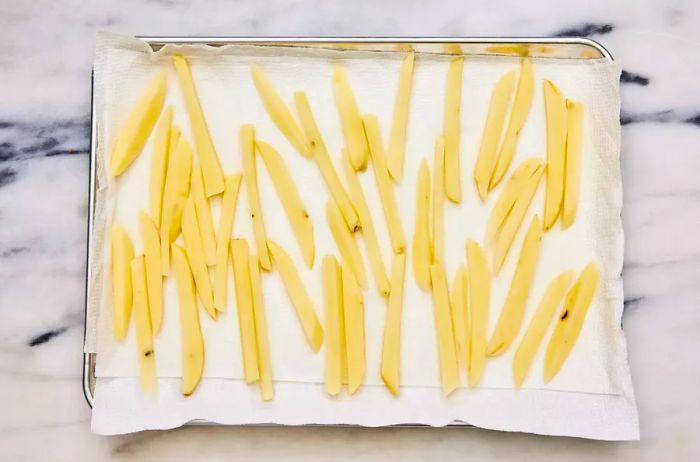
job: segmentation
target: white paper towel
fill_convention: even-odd
[[[175,384],[180,374],[179,323],[173,278],[166,280],[164,324],[155,345],[160,390],[157,405],[146,406],[149,412],[136,411],[135,403],[144,401],[131,378],[138,375],[133,331],[123,343],[112,338],[109,296],[103,288],[107,268],[103,242],[105,224],[115,220],[127,228],[139,253],[141,245],[136,211],[148,208],[148,176],[150,165],[150,144],[115,185],[98,169],[100,190],[93,251],[101,255],[91,283],[97,294],[91,304],[86,350],[98,352],[98,378],[92,429],[102,434],[177,426],[195,417],[225,423],[351,423],[369,425],[392,423],[425,423],[440,426],[455,419],[491,428],[612,439],[637,438],[637,420],[620,322],[623,302],[620,274],[623,250],[620,210],[618,66],[604,61],[535,60],[536,89],[533,106],[520,137],[515,165],[532,154],[544,158],[545,145],[541,79],[554,79],[566,96],[583,102],[586,114],[581,201],[577,223],[565,232],[557,228],[546,234],[527,310],[528,320],[550,279],[566,268],[580,269],[591,259],[601,264],[602,283],[573,353],[558,376],[546,387],[542,381],[542,350],[536,358],[524,391],[512,391],[512,350],[488,363],[480,390],[461,390],[449,399],[441,399],[431,297],[416,286],[408,258],[402,340],[401,397],[397,400],[380,387],[368,386],[354,398],[330,399],[322,391],[324,353],[312,354],[277,274],[265,275],[263,281],[277,394],[273,403],[260,403],[256,388],[249,391],[239,381],[242,371],[233,285],[229,276],[228,312],[215,322],[201,315],[206,347],[205,379],[196,394],[187,401],[178,396]],[[377,114],[387,140],[402,54],[237,46],[215,49],[198,46],[180,50],[190,58],[198,92],[226,175],[241,170],[238,131],[242,123],[255,123],[257,136],[273,144],[284,157],[314,223],[317,263],[308,271],[263,164],[258,170],[265,222],[269,237],[283,245],[292,255],[323,320],[320,260],[326,253],[338,253],[325,223],[324,207],[328,194],[314,164],[296,153],[268,117],[251,81],[249,67],[254,61],[264,69],[288,103],[294,90],[306,90],[325,141],[338,168],[342,137],[329,80],[333,61],[341,59],[362,111]],[[117,129],[150,77],[167,69],[169,89],[167,103],[175,108],[175,121],[192,140],[176,76],[169,58],[175,47],[167,47],[156,55],[138,40],[102,34],[98,39],[95,74],[98,133],[98,167]],[[479,202],[471,180],[492,85],[505,71],[518,68],[517,59],[468,57],[464,71],[462,111],[462,182],[465,200],[460,206],[446,205],[447,250],[446,266],[450,276],[464,259],[464,238],[482,240],[488,215],[497,193],[484,206]],[[404,180],[396,189],[401,218],[410,243],[414,218],[414,186],[418,165],[425,156],[432,165],[432,146],[441,129],[447,57],[421,54],[416,60]],[[380,385],[379,366],[385,302],[372,287],[366,295],[367,343],[367,385]],[[524,226],[499,277],[494,280],[490,327],[494,326],[508,288],[524,231]],[[382,242],[386,242],[385,262],[390,268],[389,239],[371,169],[360,177]],[[234,232],[252,241],[245,188],[242,184]],[[543,191],[540,187],[526,220],[542,210]],[[233,404],[247,413],[229,416],[221,411]],[[608,432],[601,431],[600,420],[607,421]],[[598,408],[586,418],[588,405]],[[218,204],[214,201],[214,218],[218,220]],[[493,399],[510,405],[492,406]],[[437,401],[441,406],[418,405]]]

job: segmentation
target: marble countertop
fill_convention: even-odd
[[[327,459],[423,460],[427,459],[496,460],[522,459],[524,455],[535,460],[699,460],[700,390],[700,210],[700,99],[698,45],[700,38],[700,6],[689,1],[614,2],[591,0],[574,5],[543,1],[502,3],[446,1],[435,4],[399,0],[313,3],[309,0],[227,1],[130,0],[103,2],[33,0],[0,4],[2,84],[0,88],[0,331],[0,445],[3,460],[136,460],[159,458],[164,460],[277,459],[305,460],[314,456]],[[107,438],[89,433],[90,411],[83,398],[81,386],[90,93],[90,72],[95,34],[98,29],[145,35],[408,35],[418,36],[583,35],[602,42],[622,65],[622,159],[625,196],[623,213],[626,241],[624,276],[626,298],[624,322],[641,423],[641,442],[611,443],[474,430],[297,428],[218,428],[196,427]]]

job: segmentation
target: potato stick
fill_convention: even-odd
[[[444,206],[445,198],[444,187],[445,157],[445,149],[444,138],[441,137],[436,140],[434,152],[433,173],[432,204],[432,261],[435,263],[444,263]]]
[[[410,101],[413,76],[414,60],[414,53],[410,52],[404,60],[401,67],[398,88],[396,94],[389,145],[387,151],[387,161],[389,173],[394,181],[398,183],[402,179],[403,172]]]
[[[458,363],[468,371],[469,357],[469,323],[468,304],[467,300],[468,294],[468,282],[466,269],[464,265],[460,265],[455,275],[453,285],[450,302],[452,320]]]
[[[443,394],[446,396],[453,392],[459,385],[459,378],[458,363],[452,325],[450,310],[449,294],[445,275],[440,264],[436,263],[431,265],[431,281],[433,297],[433,305],[437,337],[442,386]]]
[[[257,256],[250,256],[250,269],[251,287],[255,328],[255,334],[257,343],[258,363],[260,379],[261,394],[264,401],[268,401],[272,399],[274,394],[272,379],[270,349],[268,328],[264,303],[259,261]]]
[[[215,268],[214,291],[214,305],[215,309],[221,312],[226,311],[227,282],[226,282],[228,270],[229,251],[231,236],[242,175],[238,173],[225,178],[225,188],[221,204],[221,208],[217,238],[217,259]]]
[[[562,224],[564,228],[570,227],[573,223],[576,217],[579,199],[581,168],[582,140],[583,107],[581,103],[569,100],[567,100],[567,134],[565,168],[565,180],[563,205]]]
[[[182,230],[183,238],[187,255],[193,274],[198,296],[205,309],[212,319],[217,319],[217,313],[214,307],[213,300],[213,294],[208,270],[206,265],[204,252],[202,244],[201,232],[198,225],[193,197],[190,197],[186,202],[182,218]]]
[[[414,276],[418,285],[425,290],[430,290],[430,265],[432,261],[432,244],[430,236],[430,173],[427,160],[422,160],[417,179],[416,198],[416,214],[412,248],[413,268]]]
[[[335,99],[338,110],[346,147],[350,154],[351,162],[353,167],[356,171],[365,169],[367,165],[369,150],[362,121],[358,107],[349,83],[340,65],[336,64],[333,69],[333,76],[332,80]]]
[[[487,333],[491,286],[491,275],[484,252],[477,242],[468,240],[466,246],[467,261],[468,265],[469,305],[471,333],[469,372],[469,385],[473,387],[479,383],[483,374],[486,356],[486,337]]]
[[[212,267],[216,262],[216,241],[210,206],[205,194],[201,170],[200,166],[195,166],[192,171],[191,188],[191,194],[193,198],[197,216],[197,220],[201,235],[206,264]]]
[[[453,59],[450,63],[447,76],[446,85],[444,113],[444,125],[443,134],[445,141],[445,165],[444,186],[446,195],[453,203],[460,203],[462,198],[460,179],[461,170],[460,165],[460,136],[461,128],[460,115],[464,58],[459,57]]]
[[[354,394],[362,383],[365,373],[365,334],[364,305],[363,296],[348,266],[344,261],[342,265],[343,307],[347,361],[348,389],[349,394]]]
[[[163,198],[165,182],[169,160],[169,156],[171,149],[170,145],[173,111],[172,107],[168,107],[164,112],[156,128],[152,151],[151,170],[149,189],[149,201],[151,213],[156,227],[160,227]]]
[[[385,318],[381,364],[381,376],[385,385],[394,395],[398,396],[399,390],[400,378],[399,374],[400,370],[401,327],[404,293],[405,265],[406,258],[405,254],[394,255],[392,266],[391,285],[392,289],[389,298]]]
[[[160,242],[157,229],[153,221],[149,215],[141,210],[139,217],[145,260],[145,266],[147,286],[147,291],[152,329],[154,336],[158,333],[161,327],[163,312],[163,282],[161,264],[161,251]]]
[[[133,245],[129,236],[125,229],[114,222],[111,227],[110,233],[111,237],[111,260],[112,282],[113,328],[114,337],[118,340],[123,340],[126,336],[132,311],[133,295],[131,271],[131,262],[134,257]]]
[[[233,264],[233,272],[236,295],[236,301],[241,349],[243,360],[244,383],[252,383],[260,380],[260,371],[258,363],[257,338],[255,329],[254,304],[251,282],[249,248],[247,241],[243,239],[232,239],[230,244]]]
[[[543,222],[545,231],[551,228],[559,216],[562,206],[564,189],[565,173],[566,140],[567,132],[567,113],[566,100],[553,82],[546,80],[543,82],[547,130],[547,160],[546,183],[545,205]]]
[[[344,226],[342,217],[336,204],[332,200],[328,200],[326,207],[326,216],[328,224],[341,256],[354,275],[358,284],[365,290],[367,286],[367,280],[364,266],[359,248],[353,234]]]
[[[325,385],[325,392],[333,396],[339,394],[343,384],[343,369],[344,361],[340,358],[344,350],[341,344],[341,318],[344,317],[343,308],[342,279],[340,267],[334,256],[325,255],[322,262],[324,289],[326,332]]]
[[[155,365],[155,357],[151,324],[148,305],[144,259],[142,255],[134,258],[131,262],[131,272],[133,292],[134,320],[137,347],[140,369],[140,383],[141,389],[150,393],[155,393],[157,384]]]

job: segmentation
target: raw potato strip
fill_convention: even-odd
[[[255,326],[252,288],[251,281],[248,242],[242,239],[231,239],[231,251],[233,263],[234,282],[236,294],[236,301],[239,323],[239,334],[243,359],[244,379],[247,384],[258,381],[260,377]]]
[[[149,215],[141,210],[139,217],[145,260],[145,266],[148,295],[149,308],[153,334],[156,335],[159,331],[162,323],[163,311],[163,282],[161,264],[161,251],[158,231],[153,221]]]
[[[300,247],[306,263],[309,268],[313,268],[315,250],[314,241],[314,230],[312,221],[300,197],[295,184],[282,157],[272,146],[256,139],[256,146],[265,164],[284,209],[298,243]]]
[[[504,352],[516,338],[521,326],[529,293],[540,252],[542,235],[542,227],[539,217],[535,215],[523,242],[519,258],[506,299],[494,331],[487,346],[487,355],[496,356]]]
[[[359,227],[359,218],[348,195],[343,186],[333,165],[310,108],[307,97],[304,92],[296,92],[294,96],[295,98],[295,104],[304,130],[310,144],[312,155],[327,186],[331,195],[338,206],[341,212],[349,230],[355,232]]]
[[[432,261],[432,245],[430,237],[430,173],[427,160],[423,159],[418,173],[416,193],[416,214],[412,248],[413,268],[414,276],[418,285],[425,290],[430,290],[430,265]]]
[[[141,255],[134,258],[131,262],[131,274],[133,291],[134,321],[135,328],[137,349],[140,368],[140,385],[143,390],[154,394],[156,390],[156,381],[155,358],[150,316],[149,312],[147,294],[145,275],[144,257]]]
[[[195,87],[188,61],[182,56],[175,55],[173,60],[179,79],[182,92],[189,117],[199,159],[201,163],[205,190],[207,198],[219,194],[224,190],[224,178],[218,156],[211,137]]]
[[[445,147],[444,138],[441,137],[436,140],[434,151],[433,174],[432,201],[432,262],[441,264],[444,263],[444,204],[445,200],[444,185],[445,161]]]
[[[355,393],[362,383],[365,372],[365,331],[364,302],[362,293],[345,262],[343,262],[342,267],[343,312],[344,317],[347,363],[348,387],[348,391],[351,395]]]
[[[444,112],[444,119],[445,159],[445,173],[444,184],[446,196],[454,203],[460,203],[462,197],[460,179],[460,134],[461,128],[460,115],[462,88],[462,77],[464,65],[464,57],[454,58],[450,63],[447,75]]]
[[[189,396],[193,393],[200,381],[203,373],[205,352],[203,339],[196,300],[194,281],[184,249],[173,243],[172,248],[173,265],[176,277],[180,319],[181,335],[182,374],[181,391],[184,396]]]
[[[197,217],[197,220],[201,235],[206,264],[212,267],[216,262],[216,240],[210,206],[204,191],[202,174],[200,166],[194,166],[192,171],[191,188],[191,194],[193,198]]]
[[[262,213],[257,181],[257,172],[255,156],[255,137],[253,125],[241,125],[240,133],[243,173],[245,180],[248,200],[251,216],[256,247],[258,251],[261,267],[266,271],[270,271],[272,267],[266,243],[266,232]]]
[[[111,225],[111,255],[112,287],[113,321],[113,331],[114,337],[118,340],[123,340],[126,336],[131,315],[133,299],[133,295],[131,273],[131,262],[134,257],[133,245],[129,236],[125,229],[116,223]]]
[[[112,147],[109,165],[111,176],[116,177],[124,172],[141,152],[154,127],[163,107],[167,89],[166,84],[166,73],[163,71],[153,78],[135,105],[119,131]]]
[[[344,338],[341,334],[341,326],[344,330],[344,324],[340,320],[344,318],[343,307],[342,276],[340,267],[335,257],[331,255],[325,255],[322,261],[326,326],[325,391],[330,395],[334,396],[340,393],[343,383],[344,372],[343,367],[345,362],[342,357],[345,351],[341,342]]]
[[[398,90],[396,96],[389,145],[387,151],[387,161],[389,173],[394,181],[398,183],[402,179],[403,172],[405,153],[407,128],[409,115],[409,110],[414,64],[414,53],[412,52],[405,58],[401,67]]]
[[[430,267],[436,330],[437,337],[443,395],[447,396],[458,387],[459,382],[458,359],[457,361],[455,342],[451,317],[449,295],[446,278],[443,270],[440,264],[436,263]]]
[[[582,138],[583,110],[582,104],[578,102],[567,100],[567,138],[566,145],[565,178],[563,206],[562,224],[564,228],[570,227],[575,220],[578,207],[581,170]]]
[[[339,251],[343,260],[351,270],[357,282],[363,289],[367,289],[367,280],[361,253],[352,233],[344,226],[341,214],[337,206],[333,201],[329,200],[326,205],[326,215],[328,224]]]
[[[214,286],[214,305],[215,309],[221,312],[226,311],[227,280],[230,240],[235,214],[242,175],[239,173],[226,177],[224,193],[222,198],[217,239],[216,260]]]
[[[388,227],[394,253],[399,254],[404,252],[405,248],[405,242],[404,235],[391,181],[388,171],[386,161],[378,120],[374,115],[364,115],[363,122],[369,144],[374,174],[377,186],[382,203]]]
[[[515,79],[515,72],[512,71],[505,74],[496,84],[492,93],[487,117],[482,136],[480,148],[474,172],[474,178],[481,200],[485,201],[488,193],[490,181],[497,161],[498,147],[503,131],[503,127]]]
[[[391,283],[392,290],[390,294],[386,312],[383,339],[381,366],[381,376],[385,385],[394,395],[398,396],[400,380],[399,374],[400,366],[401,324],[403,307],[404,291],[405,267],[406,258],[405,254],[394,255],[392,266]]]
[[[163,114],[157,126],[153,143],[149,192],[150,208],[156,227],[160,227],[164,190],[170,152],[173,148],[170,146],[173,111],[172,107],[168,107]]]
[[[268,326],[266,318],[264,303],[259,261],[257,256],[250,256],[250,275],[255,327],[255,334],[257,343],[258,363],[260,380],[261,394],[264,401],[268,401],[272,399],[274,395],[271,366],[270,348],[268,330]]]
[[[469,359],[470,354],[469,341],[470,319],[468,309],[468,278],[466,269],[464,265],[460,265],[455,275],[454,280],[450,303],[453,327],[458,363],[468,371]]]
[[[473,387],[479,383],[483,373],[486,356],[486,337],[487,333],[491,286],[491,275],[484,252],[477,242],[468,240],[466,246],[467,261],[468,265],[469,305],[469,310],[471,317],[469,376],[469,385]]]
[[[560,274],[549,283],[535,313],[515,354],[513,361],[513,374],[516,387],[521,387],[528,373],[530,366],[539,346],[556,311],[574,274],[574,271],[569,270]]]
[[[313,305],[306,289],[289,255],[278,245],[272,241],[268,241],[268,247],[291,302],[296,311],[307,339],[314,352],[318,352],[322,346],[324,334],[323,329],[315,312]]]
[[[508,125],[502,140],[495,167],[489,183],[489,191],[496,187],[503,178],[510,165],[515,154],[519,134],[524,124],[530,109],[533,97],[534,87],[534,78],[532,64],[529,59],[525,58],[521,60],[520,75]]]
[[[390,285],[383,259],[381,253],[381,249],[367,202],[357,175],[350,163],[349,154],[345,149],[343,152],[343,168],[349,187],[350,195],[360,219],[361,230],[374,276],[376,281],[377,288],[382,295],[389,295],[390,291]]]
[[[201,230],[199,228],[193,199],[191,196],[186,202],[182,217],[182,233],[186,251],[194,277],[197,293],[205,309],[212,319],[217,319],[217,313],[214,307],[212,289],[202,244]]]
[[[600,276],[599,270],[595,262],[591,262],[584,269],[575,284],[568,292],[563,310],[557,321],[545,354],[544,365],[544,382],[548,383],[557,375],[576,343],[589,308],[596,292]]]
[[[564,191],[567,124],[567,113],[566,100],[553,82],[545,80],[543,84],[546,117],[547,137],[547,163],[546,186],[544,217],[544,226],[545,232],[554,225],[561,211]]]
[[[361,116],[354,95],[341,66],[337,63],[333,69],[333,77],[332,77],[334,96],[339,115],[345,141],[345,145],[350,154],[351,161],[353,168],[357,171],[366,169],[369,151]]]

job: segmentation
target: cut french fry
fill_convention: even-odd
[[[562,206],[564,189],[565,173],[566,140],[567,132],[567,113],[566,100],[553,82],[545,80],[543,84],[546,117],[547,135],[547,164],[545,205],[543,222],[545,231],[551,228],[559,217]]]
[[[565,180],[563,205],[562,224],[564,228],[570,227],[573,223],[575,219],[578,207],[581,170],[582,139],[583,107],[581,103],[569,100],[567,100],[567,134],[565,168]]]
[[[145,260],[145,266],[147,286],[147,291],[152,329],[154,335],[158,334],[161,326],[163,314],[163,282],[161,264],[161,251],[158,231],[151,217],[141,210],[139,217]]]
[[[430,290],[430,265],[432,261],[432,245],[430,237],[430,173],[427,160],[422,160],[417,179],[416,198],[416,214],[412,248],[413,268],[414,276],[418,285],[425,290]]]
[[[217,313],[214,307],[213,300],[213,294],[208,271],[205,260],[205,256],[202,244],[201,232],[198,226],[194,202],[191,196],[186,202],[182,217],[182,231],[185,247],[194,278],[198,296],[205,309],[212,319],[217,319]]]
[[[405,254],[394,255],[392,266],[391,283],[392,288],[389,298],[386,312],[383,339],[381,366],[381,377],[386,387],[397,397],[399,392],[400,376],[399,377],[400,368],[401,324],[403,307],[404,291],[405,267],[406,258]]]
[[[538,168],[523,186],[518,198],[514,204],[511,211],[506,218],[496,241],[494,253],[494,273],[498,274],[507,256],[515,236],[523,220],[541,179],[543,168]]]
[[[544,382],[548,383],[557,375],[576,343],[589,308],[596,292],[600,277],[600,273],[597,264],[591,261],[584,269],[575,284],[568,292],[563,310],[557,321],[545,354],[544,365]]]
[[[221,205],[221,209],[217,237],[216,260],[214,286],[214,305],[215,309],[221,312],[226,311],[227,279],[230,241],[237,203],[238,195],[242,176],[239,172],[225,178],[225,187]]]
[[[172,107],[168,107],[163,114],[156,128],[152,152],[150,184],[149,185],[149,198],[150,208],[156,227],[160,226],[164,190],[170,152],[172,149],[169,144],[171,139],[171,130],[173,114]]]
[[[341,271],[342,275],[343,307],[347,359],[348,391],[351,395],[355,393],[362,383],[365,372],[365,333],[364,310],[364,302],[362,293],[348,266],[343,262]]]
[[[182,93],[189,117],[197,151],[201,163],[205,190],[207,198],[219,194],[224,190],[224,178],[218,156],[213,143],[200,103],[192,76],[188,61],[182,56],[174,55],[173,61],[180,83]]]
[[[462,86],[462,78],[464,63],[464,57],[453,58],[449,65],[446,83],[443,129],[445,142],[445,165],[444,186],[446,195],[453,203],[460,203],[462,195],[461,190],[460,175],[461,171],[459,155],[460,151],[460,134],[461,130],[460,117]]]
[[[393,250],[397,254],[403,253],[405,249],[405,240],[401,220],[399,215],[392,184],[389,175],[387,167],[385,154],[378,121],[374,115],[365,115],[362,119],[369,144],[371,157],[375,179],[384,210]]]
[[[296,91],[295,96],[295,104],[304,130],[310,146],[313,157],[326,184],[331,195],[338,206],[343,216],[349,230],[354,232],[359,229],[359,218],[347,193],[341,183],[327,150],[316,123],[305,93]]]
[[[496,164],[489,182],[489,191],[496,187],[503,178],[509,167],[515,154],[519,134],[525,122],[532,103],[534,88],[534,78],[531,60],[526,58],[521,59],[520,74],[511,113],[509,122],[504,135],[497,158]]]
[[[181,389],[183,396],[189,396],[193,393],[200,381],[203,373],[205,352],[204,345],[196,299],[193,277],[184,249],[174,243],[171,247],[173,264],[176,280],[179,305],[181,336],[182,376]]]
[[[434,151],[432,201],[432,261],[435,263],[444,263],[444,204],[445,200],[444,185],[445,159],[445,149],[444,138],[441,137],[436,140]]]
[[[255,156],[255,137],[253,125],[248,124],[241,126],[240,133],[243,173],[247,190],[248,201],[253,227],[255,242],[261,266],[265,271],[271,271],[271,263],[266,243],[266,234],[257,181],[257,170]]]
[[[387,161],[389,173],[395,182],[399,182],[402,178],[403,172],[410,100],[414,65],[414,53],[412,52],[405,58],[401,67],[398,88],[396,96],[389,145],[387,151]]]
[[[347,150],[349,151],[352,165],[355,170],[363,170],[366,168],[369,154],[369,149],[361,116],[356,101],[349,83],[340,64],[335,64],[333,70],[333,76],[332,78],[334,94]]]
[[[515,80],[515,72],[511,71],[505,74],[496,84],[492,93],[487,117],[482,136],[480,148],[474,172],[474,180],[481,200],[485,201],[488,193],[490,181],[496,164],[499,144],[503,131],[503,127]]]
[[[323,343],[324,333],[307,291],[301,280],[292,260],[282,247],[271,241],[268,241],[268,247],[291,302],[295,309],[310,346],[316,353],[320,349]]]
[[[138,100],[119,131],[113,145],[110,158],[110,174],[115,177],[123,173],[141,152],[157,121],[164,104],[167,88],[166,72],[161,72],[151,80],[145,91]]]
[[[192,170],[191,187],[191,192],[194,202],[198,225],[201,235],[206,264],[212,267],[216,262],[216,240],[210,206],[204,191],[202,175],[201,170],[199,166],[194,166]]]
[[[434,310],[437,335],[439,357],[443,395],[447,396],[459,386],[459,380],[458,361],[456,353],[455,340],[453,332],[453,326],[451,318],[448,286],[444,271],[439,263],[435,263],[430,266]]]
[[[256,139],[256,145],[269,173],[301,250],[305,261],[309,268],[313,267],[315,247],[314,242],[314,230],[312,221],[299,195],[295,184],[280,154],[271,145]]]
[[[513,374],[516,387],[521,387],[527,375],[533,359],[557,309],[574,274],[574,271],[569,270],[558,275],[549,283],[535,313],[515,354],[513,361]]]
[[[251,70],[253,81],[267,111],[271,118],[278,128],[299,153],[306,157],[311,157],[311,151],[306,139],[304,133],[297,123],[289,109],[264,72],[259,66],[252,64]]]
[[[132,310],[133,296],[131,272],[131,262],[134,257],[133,245],[129,236],[123,227],[115,223],[111,227],[111,253],[112,287],[113,321],[113,332],[114,336],[117,340],[121,340],[126,337]]]
[[[536,214],[533,219],[523,242],[519,258],[505,302],[496,325],[495,330],[490,339],[487,348],[487,355],[496,356],[504,352],[516,338],[523,320],[524,312],[540,251],[542,235],[542,226],[539,218]]]
[[[232,257],[237,310],[239,322],[239,332],[243,362],[244,379],[246,383],[252,383],[260,380],[260,371],[258,363],[258,353],[254,314],[254,303],[251,283],[249,247],[247,241],[240,239],[231,239],[231,251]]]
[[[171,156],[170,164],[166,178],[160,234],[162,263],[162,274],[167,276],[169,269],[170,244],[175,241],[181,230],[182,211],[190,190],[190,183],[193,155],[191,146],[182,136],[175,151]]]
[[[464,265],[460,265],[455,275],[450,303],[454,335],[458,361],[461,366],[468,370],[469,358],[469,336],[470,318],[468,310],[468,278],[466,269]]]
[[[272,399],[274,394],[272,378],[270,348],[267,322],[264,303],[259,261],[257,256],[250,256],[250,273],[254,320],[255,326],[255,335],[257,343],[258,362],[261,390],[261,394],[264,401],[268,401]]]
[[[150,316],[148,306],[144,259],[142,255],[134,258],[131,262],[131,273],[133,293],[134,318],[134,322],[138,355],[140,368],[140,385],[143,390],[155,394],[156,386],[155,355],[154,350]]]
[[[469,305],[469,310],[471,318],[469,375],[469,385],[473,387],[479,383],[483,374],[486,356],[486,342],[491,286],[491,276],[484,251],[477,242],[468,240],[466,246],[467,261],[468,265]]]
[[[334,396],[342,389],[344,372],[342,368],[344,364],[342,357],[344,350],[341,344],[341,327],[341,320],[344,316],[343,311],[343,298],[341,268],[333,255],[326,255],[322,261],[322,266],[324,289],[325,313],[326,324],[325,390],[327,394]]]
[[[390,289],[390,285],[376,232],[367,202],[359,180],[356,173],[350,164],[349,153],[343,150],[343,169],[346,177],[350,195],[360,219],[361,228],[364,242],[367,248],[367,252],[374,275],[377,288],[382,295],[389,295]]]
[[[358,284],[364,289],[367,287],[367,279],[361,253],[352,233],[344,226],[343,219],[337,206],[333,201],[329,200],[326,205],[326,215],[328,224],[342,258],[346,263],[352,272]]]

